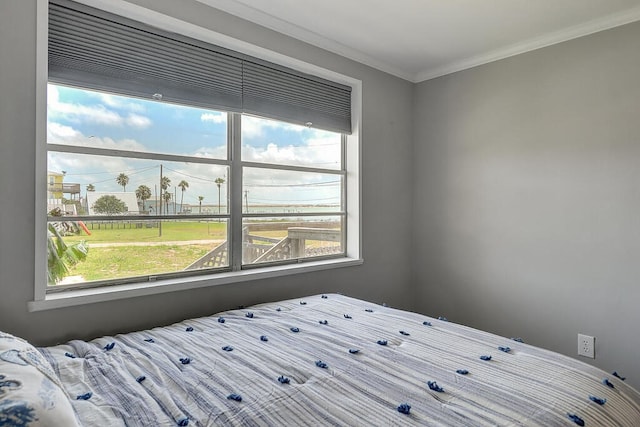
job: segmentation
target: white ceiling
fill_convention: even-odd
[[[421,81],[635,21],[640,20],[640,0],[197,0],[205,4],[371,66],[402,78],[415,82]]]

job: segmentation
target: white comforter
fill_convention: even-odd
[[[328,425],[354,426],[418,425],[479,426],[576,426],[640,426],[640,395],[617,377],[573,359],[526,344],[448,322],[339,295],[332,294],[252,306],[179,323],[166,327],[40,349],[61,379],[84,426],[206,426],[210,425],[277,426]]]

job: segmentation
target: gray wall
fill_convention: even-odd
[[[257,302],[296,297],[323,292],[335,292],[412,309],[413,298],[410,289],[410,246],[412,135],[411,115],[413,87],[410,83],[206,7],[196,2],[161,0],[135,2],[165,13],[352,77],[363,80],[363,158],[364,266],[188,291],[32,313],[27,311],[27,302],[33,299],[34,265],[34,247],[35,129],[35,46],[36,25],[35,0],[3,0],[0,4],[0,218],[0,329],[20,335],[42,346],[77,337],[89,338],[105,334],[140,329]]]
[[[511,337],[522,336],[528,343],[576,356],[578,332],[596,336],[596,360],[581,358],[609,371],[618,370],[629,377],[630,384],[640,387],[640,249],[640,22],[418,84],[415,92],[414,155],[415,198],[414,279],[421,284],[418,310]]]

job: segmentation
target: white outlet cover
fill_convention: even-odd
[[[595,337],[582,334],[578,334],[578,355],[590,358],[595,358]]]

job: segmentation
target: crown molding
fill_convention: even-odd
[[[358,50],[351,48],[333,40],[294,24],[235,0],[196,0],[196,1],[272,30],[355,61],[403,79],[414,82],[415,73],[406,71],[374,58]]]
[[[478,66],[549,46],[634,22],[640,20],[640,6],[636,7],[541,36],[533,38],[484,53],[434,67],[428,67],[417,73],[402,69],[372,57],[358,50],[351,48],[333,40],[235,0],[196,0],[211,7],[215,8],[270,29],[347,58],[411,82],[417,83]]]
[[[539,37],[534,38],[483,54],[468,58],[438,67],[425,69],[415,75],[414,83],[417,83],[492,62],[567,41],[599,32],[634,22],[640,20],[640,6],[618,13],[577,25]]]

